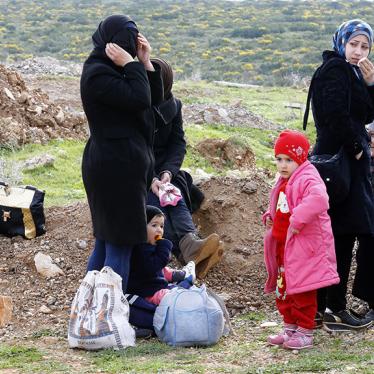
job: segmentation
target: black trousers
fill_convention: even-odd
[[[351,266],[354,244],[357,237],[359,245],[356,254],[357,267],[354,277],[352,292],[354,296],[369,303],[371,307],[374,305],[374,237],[370,235],[334,235],[337,264],[337,269],[340,279],[340,283],[323,289],[318,290],[318,311],[324,312],[326,306],[334,312],[346,309],[346,303],[347,285]]]

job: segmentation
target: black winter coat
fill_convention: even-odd
[[[369,138],[365,126],[374,119],[374,87],[368,87],[363,80],[358,77],[352,66],[336,53],[331,51],[324,51],[323,57],[324,62],[333,59],[316,80],[313,91],[312,102],[313,114],[316,126],[317,134],[316,144],[313,150],[313,154],[336,154],[343,145],[350,156],[351,170],[351,185],[349,195],[345,201],[329,210],[334,234],[374,234],[374,199],[370,181],[370,159]],[[363,150],[363,156],[357,161],[354,156]]]
[[[170,171],[172,174],[171,182],[180,189],[187,205],[191,212],[197,209],[200,205],[204,197],[202,193],[197,187],[193,185],[192,177],[186,171],[180,170],[186,153],[186,143],[184,135],[182,115],[182,102],[172,96],[170,98],[154,108],[156,124],[156,129],[154,143],[154,151],[155,161],[154,176],[159,176],[159,174],[166,170]]]
[[[91,212],[95,237],[116,245],[132,245],[147,241],[145,208],[147,192],[152,178],[154,161],[152,147],[154,132],[154,116],[151,107],[163,100],[163,89],[160,71],[147,72],[141,63],[137,62],[128,63],[122,68],[115,65],[107,58],[93,52],[84,64],[81,79],[81,96],[84,110],[88,120],[90,131],[90,136],[84,151],[82,165],[82,175]]]
[[[132,254],[130,266],[130,271],[127,289],[127,293],[134,294],[144,297],[148,297],[152,296],[159,290],[168,288],[168,283],[163,274],[162,269],[169,263],[171,254],[172,244],[168,239],[161,239],[156,242],[156,245],[147,244],[147,243],[135,246]]]

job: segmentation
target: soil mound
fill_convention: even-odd
[[[21,76],[18,72],[7,68],[3,65],[0,65],[0,146],[12,148],[20,146],[27,143],[44,143],[51,139],[61,138],[82,139],[87,138],[87,130],[86,121],[83,115],[69,113],[65,113],[61,107],[50,101],[48,95],[39,89],[30,90]]]
[[[229,167],[240,170],[245,170],[255,168],[255,155],[251,148],[246,143],[243,139],[232,137],[226,140],[218,139],[207,139],[200,142],[196,145],[196,148],[200,154],[208,160],[216,167],[220,168],[225,167]]]

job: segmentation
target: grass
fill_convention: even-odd
[[[94,352],[71,350],[61,346],[61,338],[57,339],[60,348],[56,348],[53,342],[45,345],[45,335],[35,336],[25,339],[23,345],[12,346],[0,344],[0,369],[17,369],[23,373],[167,373],[251,373],[255,374],[262,373],[276,374],[291,373],[349,373],[368,374],[374,371],[374,329],[351,334],[331,335],[321,330],[315,332],[315,348],[297,353],[266,345],[266,339],[269,334],[277,332],[279,327],[261,328],[260,323],[273,318],[260,311],[246,314],[233,319],[234,335],[221,339],[217,345],[211,347],[173,348],[154,339],[137,341],[137,346],[120,351],[106,350]],[[76,369],[75,362],[80,362],[80,367]],[[61,356],[61,348],[65,354]]]
[[[55,205],[62,205],[86,198],[81,177],[81,160],[84,146],[84,142],[67,140],[63,141],[54,140],[45,145],[31,144],[25,146],[19,150],[2,150],[0,156],[9,162],[22,164],[27,160],[39,155],[48,154],[56,158],[53,166],[40,167],[30,170],[23,171],[22,176],[22,184],[29,184],[46,191],[46,206]]]
[[[35,347],[13,346],[0,345],[0,371],[7,369],[17,369],[24,373],[47,373],[68,372],[69,367],[64,363],[45,357],[41,351]]]

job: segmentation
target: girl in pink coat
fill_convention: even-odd
[[[271,191],[269,209],[263,216],[263,221],[267,228],[264,240],[264,255],[268,276],[265,288],[266,293],[276,291],[276,305],[284,320],[284,330],[277,335],[269,336],[268,343],[290,349],[301,349],[313,347],[313,337],[314,319],[317,309],[317,289],[339,283],[339,279],[336,269],[336,262],[333,237],[330,218],[327,212],[329,208],[328,197],[324,183],[315,167],[307,159],[310,145],[306,137],[297,131],[285,130],[279,135],[274,147],[277,169],[280,175],[275,186]]]

